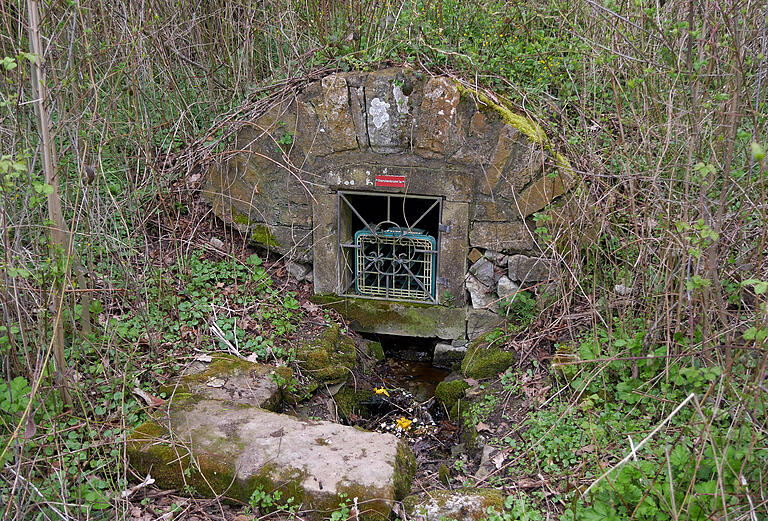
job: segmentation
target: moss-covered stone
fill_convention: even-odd
[[[458,379],[458,380],[440,382],[435,389],[435,397],[445,408],[449,413],[451,419],[456,419],[456,414],[458,409],[457,405],[459,400],[464,397],[465,391],[469,386],[469,384],[463,380]]]
[[[332,325],[316,340],[299,346],[296,353],[297,359],[303,371],[308,375],[319,382],[332,383],[337,383],[345,381],[356,363],[356,351],[354,341],[348,336],[342,334],[338,325]]]
[[[206,368],[201,372],[184,375],[175,382],[161,387],[158,391],[175,402],[187,398],[193,394],[208,398],[228,400],[236,403],[253,405],[270,410],[276,410],[280,405],[286,390],[280,386],[280,382],[290,382],[294,375],[290,368],[248,362],[230,354],[215,354]]]
[[[265,225],[260,224],[251,226],[250,241],[267,247],[273,247],[280,248],[281,244],[278,241]]]
[[[438,477],[440,482],[446,487],[450,486],[451,472],[447,465],[441,464],[438,469]]]
[[[403,442],[400,442],[397,449],[397,456],[395,462],[394,491],[396,500],[402,500],[410,491],[417,468],[416,459],[409,446]]]
[[[492,332],[475,339],[469,346],[466,354],[461,366],[461,370],[465,377],[481,379],[493,377],[503,372],[517,361],[517,354],[510,351],[505,351],[491,339],[494,333]]]
[[[341,389],[334,395],[334,399],[337,405],[339,411],[343,417],[349,419],[351,414],[356,414],[359,416],[368,416],[368,406],[373,396],[373,392],[366,390],[354,390],[346,387]]]
[[[145,423],[135,430],[126,441],[130,464],[141,475],[151,473],[161,487],[178,489],[208,497],[221,497],[246,503],[255,489],[269,492],[280,490],[285,498],[294,497],[294,504],[303,504],[309,511],[306,517],[317,520],[337,509],[344,493],[350,499],[359,498],[362,521],[386,520],[394,502],[408,492],[415,472],[415,459],[406,445],[391,435],[372,433],[328,422],[301,420],[241,404],[195,397],[185,402],[172,404],[168,416],[158,412],[158,420]],[[172,425],[173,434],[164,428],[165,424]]]
[[[367,344],[367,350],[369,355],[373,357],[377,361],[383,361],[385,357],[383,347],[381,343],[377,341],[368,341]]]
[[[486,488],[467,488],[455,491],[447,490],[430,490],[425,493],[408,496],[403,501],[404,508],[409,517],[420,517],[426,521],[435,521],[457,519],[464,521],[478,521],[487,517],[487,511],[491,506],[498,513],[503,512],[504,497],[501,490]]]
[[[409,303],[342,297],[335,295],[315,295],[310,299],[315,303],[328,307],[340,313],[356,331],[387,334],[395,334],[420,337],[460,338],[465,334],[466,312],[463,308],[451,308],[431,304]]]

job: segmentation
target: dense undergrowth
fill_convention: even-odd
[[[219,158],[240,121],[272,98],[330,70],[373,69],[390,63],[453,76],[467,84],[494,89],[543,124],[556,149],[567,155],[582,181],[569,202],[576,216],[564,224],[538,217],[536,230],[543,252],[562,261],[563,275],[545,306],[511,310],[531,328],[503,339],[511,346],[522,339],[551,350],[531,374],[551,376],[551,386],[512,433],[485,440],[505,450],[505,461],[487,482],[512,493],[505,512],[488,515],[512,519],[765,519],[768,515],[766,412],[767,315],[765,105],[768,66],[765,4],[748,2],[465,1],[328,2],[273,0],[262,2],[144,3],[136,2],[0,3],[0,199],[2,325],[0,329],[0,505],[5,519],[121,517],[130,513],[130,498],[120,496],[137,478],[126,468],[122,441],[129,430],[144,418],[156,384],[200,352],[224,348],[272,361],[291,363],[291,335],[306,316],[296,295],[279,286],[235,234],[218,233],[192,195],[207,164]],[[505,402],[490,392],[463,421],[468,431],[494,413],[503,415]],[[529,397],[519,378],[505,377],[486,384],[506,397]],[[208,235],[224,238],[224,250],[209,247]],[[542,485],[528,489],[518,484],[539,475]]]

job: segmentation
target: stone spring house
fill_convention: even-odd
[[[554,151],[537,123],[445,77],[429,77],[400,68],[376,71],[332,74],[308,86],[299,95],[276,105],[240,131],[230,160],[209,170],[205,193],[218,216],[249,234],[253,242],[285,256],[287,266],[297,278],[312,279],[317,301],[336,308],[358,331],[451,339],[470,338],[498,324],[497,302],[523,286],[549,279],[551,265],[541,258],[541,248],[535,241],[533,214],[545,211],[560,219],[564,212],[552,209],[576,181],[566,159]]]

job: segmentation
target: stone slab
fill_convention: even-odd
[[[506,318],[496,313],[488,310],[478,309],[469,309],[467,315],[467,339],[473,340],[482,335],[499,327],[505,326]]]
[[[222,354],[213,356],[210,363],[200,372],[184,375],[171,385],[164,386],[161,390],[172,399],[176,396],[192,394],[208,399],[225,400],[235,403],[254,406],[271,410],[277,407],[280,401],[280,389],[271,375],[278,373],[284,379],[290,379],[292,371],[285,367],[279,368],[272,366],[244,361],[232,355]]]
[[[230,497],[247,503],[252,491],[260,487],[268,491],[281,490],[284,498],[292,497],[309,519],[322,519],[339,505],[341,493],[347,494],[350,500],[357,498],[362,519],[385,519],[395,502],[409,491],[416,464],[407,446],[392,435],[364,431],[330,422],[305,420],[231,402],[195,398],[176,403],[165,417],[139,427],[127,442],[130,464],[142,475],[151,474],[160,487],[182,489],[186,484],[202,495]]]
[[[534,247],[534,242],[530,232],[523,222],[486,222],[480,221],[473,223],[469,236],[470,247],[475,247],[489,249],[496,251],[511,251],[529,250]]]
[[[456,346],[451,343],[437,343],[434,349],[432,363],[434,367],[450,368],[455,364],[462,361],[467,351],[466,341],[464,345]]]
[[[351,328],[358,332],[399,335],[419,337],[437,337],[443,339],[451,339],[463,337],[465,333],[466,311],[464,307],[449,307],[436,305],[416,304],[380,300],[351,298],[332,295],[316,295],[311,298],[314,303],[326,306],[340,313],[349,323]]]
[[[316,202],[313,206],[313,227],[314,289],[315,293],[338,293],[338,277],[337,212],[338,197],[334,194],[317,194]]]
[[[438,269],[438,275],[445,284],[438,286],[438,301],[443,302],[450,300],[453,306],[463,307],[465,303],[465,293],[463,289],[463,282],[467,268],[466,258],[468,254],[467,240],[468,230],[468,204],[459,202],[445,201],[442,208],[442,223],[450,226],[450,231],[441,235],[440,246],[440,263]],[[452,299],[447,299],[449,294]]]

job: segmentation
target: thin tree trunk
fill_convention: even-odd
[[[39,6],[37,0],[28,0],[30,50],[37,57],[32,65],[32,84],[38,118],[45,182],[53,188],[47,198],[49,219],[54,223],[50,230],[52,255],[69,255],[67,232],[64,222],[59,191],[59,182],[55,172],[54,145],[50,135],[50,122],[46,101],[48,97],[43,60],[44,59],[40,36],[40,23]],[[53,321],[53,354],[56,367],[55,379],[65,406],[72,407],[72,399],[65,381],[66,363],[64,352],[64,333],[61,312],[64,296],[64,281],[60,278],[55,282],[50,305],[51,314]]]

